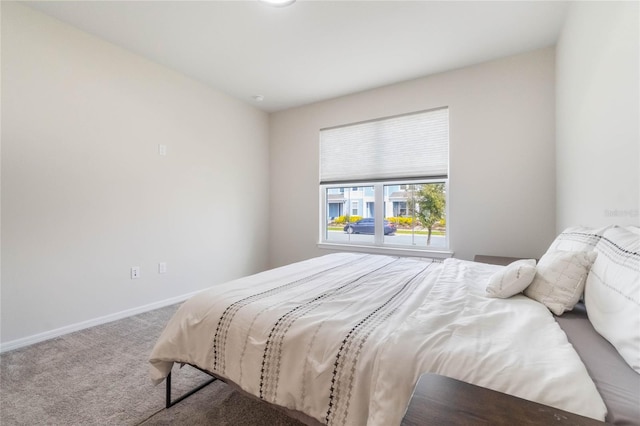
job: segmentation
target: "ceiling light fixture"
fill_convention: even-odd
[[[261,2],[271,6],[280,7],[285,7],[290,5],[292,4],[297,0],[258,0]]]
[[[253,98],[252,99],[257,102],[262,102],[264,100],[264,96],[262,95],[255,95],[251,97]]]

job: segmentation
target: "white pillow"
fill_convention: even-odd
[[[606,230],[616,226],[613,225],[595,229],[581,226],[570,227],[562,231],[551,244],[548,249],[553,250],[580,251],[592,251]]]
[[[544,304],[551,311],[558,316],[567,311],[571,310],[579,300],[583,291],[588,273],[598,253],[592,251],[566,251],[549,249],[543,256],[538,263],[535,276],[531,284],[525,290],[525,295]]]
[[[585,302],[589,319],[596,330],[614,346],[623,358],[636,372],[640,373],[640,229],[636,227],[620,227],[607,230],[595,249],[599,254],[588,277],[585,290]]]
[[[486,289],[488,297],[503,298],[508,298],[522,292],[532,281],[536,273],[536,261],[533,259],[526,259],[513,262],[490,277]]]

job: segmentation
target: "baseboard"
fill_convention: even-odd
[[[54,338],[77,331],[111,322],[142,313],[157,309],[181,302],[200,292],[200,291],[194,292],[130,309],[63,327],[3,343],[0,343],[0,353],[2,353],[17,349]]]

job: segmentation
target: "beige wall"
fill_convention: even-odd
[[[272,114],[270,118],[270,266],[277,266],[328,252],[317,248],[319,215],[318,172],[318,132],[321,128],[448,105],[450,111],[450,204],[448,221],[450,228],[450,245],[457,258],[470,259],[478,253],[540,257],[555,235],[555,73],[554,48],[548,48],[520,55]]]
[[[267,267],[268,115],[199,83],[25,7],[3,1],[2,10],[2,242],[1,332],[4,348],[30,342],[63,331],[155,306],[224,281]],[[130,266],[141,266],[143,275],[137,280],[129,279]],[[168,272],[160,276],[157,271],[158,262],[167,262]],[[158,156],[158,143],[167,145],[168,156]]]
[[[557,49],[557,232],[571,225],[600,226],[610,224],[640,224],[640,110],[639,106],[640,86],[639,54],[640,50],[639,17],[639,2],[575,2],[571,7]]]
[[[188,78],[19,5],[2,2],[2,236],[1,339],[4,349],[174,301],[213,284],[273,266],[328,253],[318,248],[318,132],[320,128],[443,106],[450,107],[450,243],[456,257],[470,259],[477,253],[539,257],[559,230],[572,224],[638,223],[639,178],[638,77],[638,5],[633,3],[577,3],[572,6],[558,46],[410,81],[269,115]],[[130,280],[130,266],[142,266],[142,278]],[[167,262],[168,274],[157,274],[157,262]],[[157,155],[158,143],[168,146],[167,157]]]

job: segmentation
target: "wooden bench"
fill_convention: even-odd
[[[471,384],[447,377],[434,374],[424,374],[418,380],[407,410],[402,422],[402,426],[471,425],[502,425],[506,426],[521,425],[550,425],[601,426],[605,423],[558,409]]]

